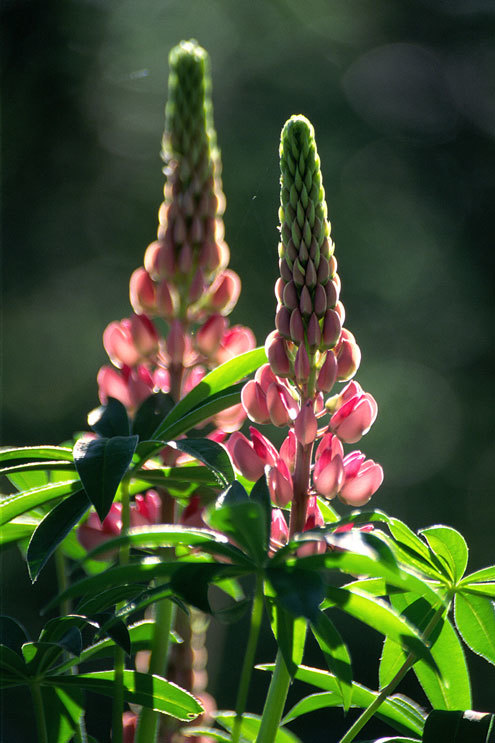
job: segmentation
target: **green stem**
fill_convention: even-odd
[[[117,647],[115,651],[114,674],[114,691],[112,713],[112,743],[123,743],[123,723],[124,699],[124,688],[125,652],[122,648]],[[121,511],[122,523],[121,534],[124,535],[128,532],[130,525],[129,481],[125,478],[122,482],[122,492],[121,496],[122,512]],[[120,565],[125,565],[129,562],[130,547],[128,544],[120,548],[119,559]]]
[[[232,735],[232,743],[238,743],[241,731],[243,713],[245,712],[251,677],[255,659],[255,654],[262,620],[263,608],[263,579],[261,573],[256,576],[256,585],[251,617],[250,630],[244,658],[237,698],[236,707],[236,717],[234,723]]]
[[[391,681],[382,689],[380,693],[358,718],[347,732],[338,743],[351,743],[364,726],[375,713],[391,692],[393,692],[402,679],[418,659],[416,653],[410,652],[403,664]],[[426,641],[446,610],[445,606],[441,605],[435,612],[432,618],[423,632],[423,637]]]
[[[174,617],[174,603],[168,599],[156,603],[154,629],[149,669],[149,673],[162,675],[165,669],[169,647],[169,639]],[[143,707],[140,714],[134,743],[155,743],[158,731],[159,713],[147,707]]]
[[[261,725],[256,739],[256,743],[273,743],[276,737],[276,735],[283,712],[290,683],[290,676],[280,649],[277,654],[276,662],[262,716]]]
[[[37,682],[35,682],[30,685],[30,689],[32,696],[38,735],[38,743],[48,743],[48,734],[43,700],[41,690],[41,685]]]

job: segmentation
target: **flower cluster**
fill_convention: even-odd
[[[377,402],[352,379],[359,366],[361,354],[352,332],[343,327],[345,312],[339,297],[341,284],[338,274],[312,124],[302,116],[294,116],[285,124],[281,139],[281,191],[279,261],[280,275],[275,288],[277,306],[274,331],[268,336],[265,346],[269,363],[259,369],[254,379],[244,386],[241,400],[248,417],[255,423],[289,427],[289,433],[279,451],[254,427],[250,427],[250,440],[238,431],[228,441],[229,452],[237,469],[248,479],[255,480],[265,472],[274,508],[272,522],[272,539],[275,544],[284,543],[290,534],[324,524],[316,496],[331,499],[337,496],[344,504],[361,506],[368,502],[383,480],[383,469],[358,450],[344,455],[343,444],[355,444],[369,430],[377,415]],[[290,529],[280,509],[291,506]],[[329,395],[337,382],[349,382],[342,391]]]
[[[169,96],[166,108],[162,153],[167,178],[164,193],[165,198],[159,210],[158,238],[146,248],[143,266],[135,270],[130,279],[130,300],[134,313],[130,318],[111,323],[104,332],[103,344],[113,366],[105,365],[98,374],[99,395],[103,404],[109,396],[119,399],[131,413],[154,391],[170,392],[177,401],[198,383],[206,371],[256,346],[254,336],[249,328],[238,325],[230,327],[227,317],[237,302],[241,286],[239,276],[228,268],[229,249],[224,239],[223,215],[225,204],[221,180],[221,165],[213,122],[207,54],[195,41],[183,42],[173,49],[170,56]],[[244,415],[240,406],[216,421],[223,431],[232,432],[242,424]],[[165,321],[167,330],[162,336],[157,328]]]

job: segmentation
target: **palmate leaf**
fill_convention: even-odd
[[[153,526],[134,527],[129,530],[126,535],[116,537],[99,545],[89,552],[84,559],[91,559],[102,553],[128,546],[140,549],[155,549],[181,545],[190,547],[199,548],[205,553],[220,555],[227,558],[235,564],[252,568],[252,562],[241,550],[230,544],[228,539],[223,534],[202,528],[189,528],[178,525],[157,525]]]
[[[85,491],[80,491],[68,497],[54,507],[41,521],[33,533],[27,551],[27,560],[29,573],[32,583],[36,581],[42,569],[56,549],[71,530],[81,519],[90,507],[90,503]]]
[[[331,620],[324,612],[320,611],[315,622],[311,622],[310,627],[324,655],[329,670],[334,673],[337,681],[344,711],[348,710],[350,706],[352,698],[352,675],[351,658],[348,650],[340,634]]]
[[[0,526],[23,514],[28,512],[53,500],[82,490],[82,485],[79,479],[77,479],[51,484],[25,491],[12,496],[9,496],[0,501]]]
[[[266,512],[263,506],[256,500],[252,500],[239,482],[234,481],[209,509],[205,512],[205,519],[211,528],[222,532],[230,537],[245,550],[248,555],[258,564],[262,564],[266,557],[267,531]]]
[[[419,631],[394,609],[381,600],[351,592],[341,588],[327,587],[326,592],[327,599],[322,603],[322,608],[334,606],[351,615],[390,638],[401,646],[414,653],[419,657],[423,658],[431,665],[435,666],[427,646],[423,640]]]
[[[180,451],[189,455],[200,461],[216,474],[219,478],[221,487],[227,487],[235,478],[234,471],[227,450],[217,442],[204,438],[206,439],[186,439],[167,443]]]
[[[217,400],[221,401],[221,394],[237,382],[252,373],[267,360],[264,348],[257,348],[234,358],[218,367],[213,371],[206,375],[196,387],[177,404],[156,429],[152,439],[174,438],[189,429],[175,430],[181,428],[179,421],[187,418],[194,409],[198,410],[203,409],[206,418],[199,418],[193,425],[198,423],[214,414],[208,410],[207,399],[219,395]],[[236,403],[225,400],[225,408]],[[238,392],[231,393],[235,396],[240,393],[240,388]],[[214,411],[219,413],[223,407]]]
[[[464,537],[457,531],[451,527],[443,526],[435,526],[424,529],[419,532],[425,537],[434,553],[444,564],[454,582],[458,582],[463,577],[466,567],[468,559],[468,549]]]
[[[81,439],[76,442],[73,452],[74,462],[84,488],[101,521],[105,519],[110,509],[118,487],[127,470],[130,463],[138,442],[138,436],[115,436],[111,438],[100,438],[92,440]]]
[[[469,675],[461,643],[455,631],[447,618],[443,618],[429,639],[431,642],[430,649],[438,670],[432,668],[422,660],[416,662],[413,669],[424,691],[433,707],[440,709],[470,708],[472,704]],[[423,599],[415,599],[409,595],[397,595],[390,598],[393,606],[418,628],[423,631],[433,617],[434,611]],[[380,666],[380,688],[386,686],[403,664],[407,657],[403,650],[394,642],[388,638],[385,641]]]
[[[157,675],[141,673],[129,670],[123,670],[123,693],[124,699],[127,703],[142,705],[184,721],[191,721],[203,712],[203,708],[197,700],[185,690]],[[64,675],[48,676],[43,679],[43,684],[52,687],[71,690],[75,688],[84,689],[113,698],[115,692],[114,671],[100,671],[96,672],[68,676]]]
[[[271,583],[265,582],[265,598],[272,631],[290,676],[293,677],[303,657],[307,630],[307,620],[302,617],[295,618],[280,602],[275,595],[275,592]]]
[[[421,736],[424,723],[424,718],[419,709],[412,704],[404,705],[401,697],[392,696],[385,700],[375,714],[379,718],[389,724],[400,733],[417,735]],[[334,675],[326,671],[302,665],[295,672],[295,678],[325,692],[332,692],[332,695],[323,700],[325,706],[341,706],[342,702],[337,680]],[[371,690],[360,684],[353,682],[353,691],[351,707],[367,708],[380,693]],[[283,718],[283,723],[285,724],[305,712],[297,711],[298,705]],[[257,669],[273,671],[274,664],[257,665]]]
[[[157,427],[174,407],[175,403],[171,395],[159,391],[150,395],[139,407],[134,417],[132,424],[132,433],[139,436],[140,441],[148,440],[153,434]]]
[[[491,663],[495,665],[495,612],[493,602],[487,598],[462,592],[456,594],[454,602],[455,620],[457,628],[463,639],[473,652],[481,656]]]
[[[78,689],[73,689],[67,690],[42,687],[41,691],[46,717],[46,724],[48,739],[47,743],[69,743],[73,738],[83,712],[84,706],[83,693]]]
[[[128,437],[130,433],[130,424],[127,412],[125,406],[118,400],[109,396],[106,403],[91,411],[88,415],[88,424],[99,436],[109,438],[117,436]]]

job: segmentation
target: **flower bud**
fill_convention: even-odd
[[[294,343],[299,344],[304,341],[304,327],[300,310],[297,308],[291,312],[289,331],[290,329],[290,336]]]
[[[146,250],[144,260],[144,267],[151,277],[155,280],[160,280],[164,278],[173,278],[175,271],[175,258],[173,245],[168,241],[155,241],[150,244]]]
[[[312,401],[307,401],[302,408],[295,420],[294,426],[294,430],[297,440],[303,445],[307,445],[311,443],[315,440],[317,433],[317,420],[314,413]]]
[[[324,288],[326,295],[328,308],[334,308],[338,300],[338,294],[339,294],[335,277],[330,281],[328,281]]]
[[[354,336],[347,329],[342,329],[340,340],[337,347],[336,352],[338,366],[337,379],[340,381],[346,381],[352,378],[359,367],[361,357],[361,353],[359,347],[355,341]]]
[[[175,288],[172,283],[165,279],[164,279],[156,286],[156,313],[160,316],[168,320],[174,316],[178,302]]]
[[[318,374],[316,386],[319,391],[326,393],[331,391],[337,379],[337,360],[332,350],[327,351],[325,360]]]
[[[289,531],[287,523],[283,513],[279,508],[273,508],[271,514],[271,521],[270,540],[272,549],[279,549],[287,543],[289,538]]]
[[[322,344],[325,348],[330,349],[338,342],[341,332],[341,321],[337,312],[332,309],[328,309],[325,314],[323,325]]]
[[[130,302],[135,312],[139,314],[144,313],[153,315],[156,311],[156,297],[155,286],[151,278],[144,267],[135,270],[131,276],[130,281]]]
[[[290,428],[288,435],[284,440],[280,448],[280,458],[284,460],[290,472],[292,473],[294,472],[296,455],[297,441],[294,431]]]
[[[314,302],[314,311],[318,318],[323,317],[327,309],[327,297],[325,289],[321,284],[318,284],[315,289]]]
[[[290,318],[291,314],[288,308],[284,306],[280,306],[276,314],[275,322],[277,330],[281,333],[284,337],[289,338],[291,337],[290,330]]]
[[[301,344],[297,351],[294,363],[294,369],[296,380],[299,384],[304,384],[308,380],[310,373],[310,361],[304,344]]]
[[[321,341],[321,331],[318,320],[315,313],[312,313],[309,319],[307,329],[307,338],[310,349],[315,350],[320,345]]]
[[[293,281],[289,281],[285,286],[283,292],[283,304],[290,310],[295,309],[298,305],[298,301],[299,303],[296,287]]]
[[[285,426],[289,423],[290,417],[284,394],[286,392],[282,386],[276,383],[271,383],[267,389],[266,398],[267,406],[271,422],[276,426]]]
[[[277,331],[273,331],[267,338],[265,344],[265,349],[269,363],[274,374],[280,377],[287,377],[290,373],[290,362],[287,353],[285,341]]]
[[[211,288],[210,305],[216,311],[224,315],[228,315],[238,301],[241,288],[241,283],[239,277],[234,271],[228,269],[221,273],[214,282]]]
[[[198,268],[196,271],[189,287],[188,296],[189,301],[192,305],[199,300],[203,294],[205,290],[205,281],[202,269]]]
[[[313,305],[310,293],[307,287],[308,286],[304,286],[301,291],[299,302],[299,308],[301,313],[304,317],[308,317],[311,313],[313,309]]]
[[[267,482],[272,502],[276,505],[283,507],[289,504],[293,497],[293,491],[292,478],[287,466],[283,460],[279,459],[276,466],[267,467]]]
[[[198,330],[196,334],[196,346],[200,352],[207,356],[214,354],[218,349],[221,340],[227,328],[227,320],[219,314],[213,314],[208,319]]]

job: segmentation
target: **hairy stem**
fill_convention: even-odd
[[[125,651],[118,646],[115,651],[114,678],[114,691],[112,713],[112,743],[123,743],[123,726],[124,696],[124,689],[123,676],[125,668]],[[121,515],[122,523],[121,534],[124,535],[128,532],[130,524],[130,504],[129,497],[128,480],[124,479],[122,482],[122,493],[121,497],[122,509]],[[130,548],[128,544],[120,548],[119,557],[119,561],[120,565],[126,565],[129,560]]]
[[[40,683],[35,682],[30,685],[30,689],[32,697],[38,734],[38,743],[48,743],[48,734],[44,706]]]
[[[283,712],[290,683],[290,676],[280,650],[278,650],[275,666],[263,712],[260,728],[256,739],[256,743],[272,743],[275,739],[278,728]]]
[[[380,693],[358,718],[347,732],[338,743],[351,743],[364,726],[371,718],[387,698],[389,694],[393,692],[402,679],[418,659],[416,653],[410,652],[402,666],[388,684],[382,689]],[[423,637],[426,641],[447,609],[442,605],[435,612],[432,618],[423,632]]]
[[[236,704],[236,716],[233,728],[232,737],[232,743],[238,743],[240,737],[242,722],[242,716],[245,711],[251,677],[255,659],[255,654],[261,625],[263,610],[263,579],[261,573],[256,576],[256,585],[251,617],[250,629],[241,675]]]

